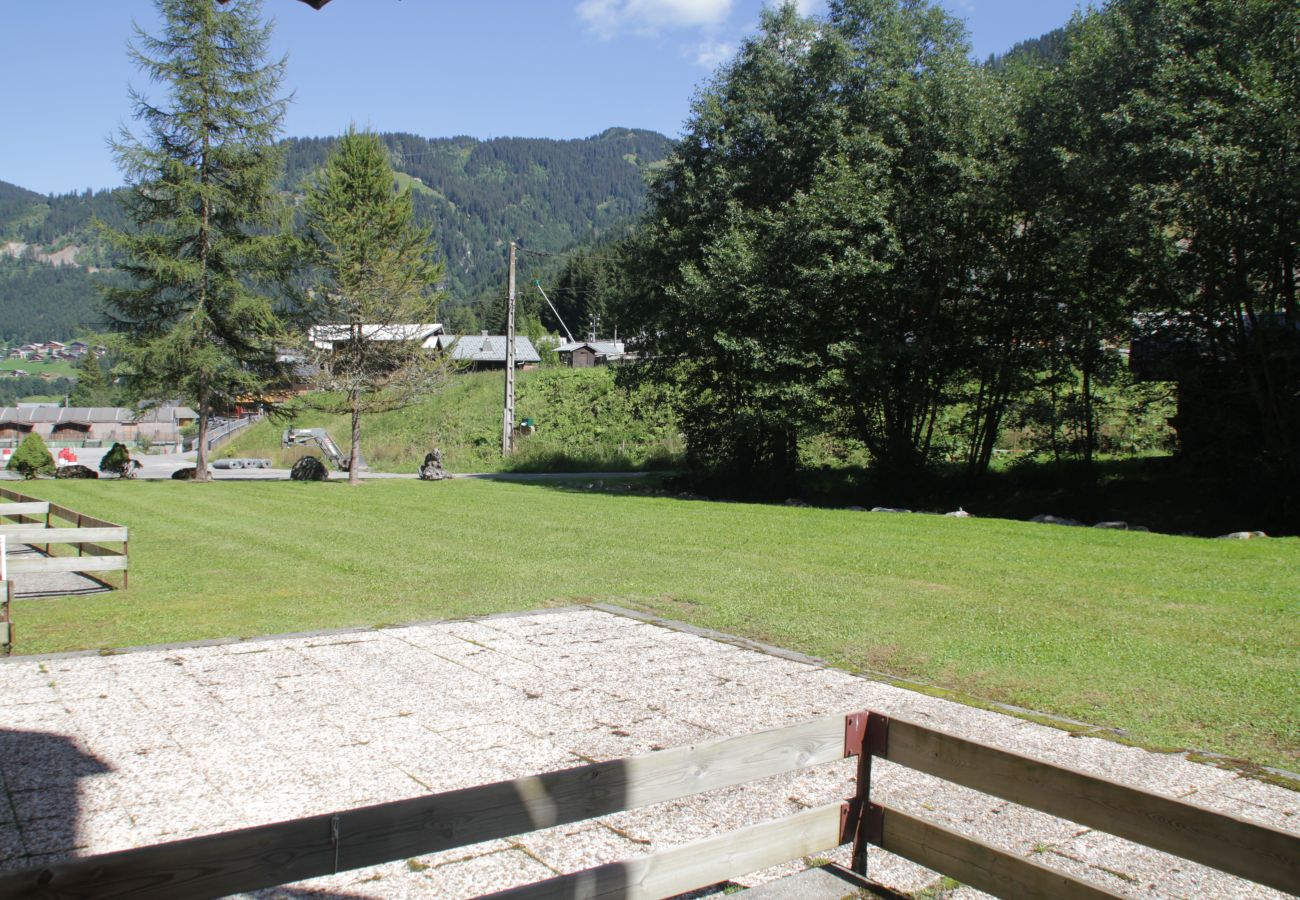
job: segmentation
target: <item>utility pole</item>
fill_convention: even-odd
[[[513,450],[513,434],[515,403],[515,314],[516,292],[516,245],[512,240],[509,245],[509,269],[508,280],[506,354],[505,369],[505,393],[503,414],[502,455],[509,456]]]

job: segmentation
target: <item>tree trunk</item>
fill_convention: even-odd
[[[351,419],[350,452],[348,475],[348,481],[350,485],[356,485],[360,483],[360,446],[361,424],[360,393],[355,389],[350,393]]]
[[[207,449],[209,426],[209,406],[206,394],[201,394],[198,400],[198,425],[195,481],[207,482],[212,480],[208,465],[208,454]]]

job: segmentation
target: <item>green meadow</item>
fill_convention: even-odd
[[[129,591],[14,603],[19,653],[34,653],[397,623],[600,601],[641,609],[819,656],[839,667],[928,683],[967,700],[1001,702],[1122,730],[1136,743],[1153,748],[1198,748],[1265,765],[1300,767],[1300,539],[1233,541],[1038,525],[1023,522],[696,501],[550,486],[467,480],[436,483],[389,479],[351,488],[341,483],[30,482],[21,490],[131,527]]]

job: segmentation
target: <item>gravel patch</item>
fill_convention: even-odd
[[[1176,756],[1150,753],[856,677],[790,654],[775,654],[603,610],[578,608],[468,621],[138,650],[114,655],[14,658],[0,663],[0,870],[481,784],[869,708],[1300,833],[1300,807],[1296,793]],[[843,798],[852,793],[853,760],[613,816],[256,893],[255,897],[467,897],[600,864],[627,859]],[[1193,864],[880,761],[872,784],[886,802],[1136,897],[1282,897]],[[898,891],[935,887],[937,875],[873,848],[870,876]],[[738,884],[756,885],[796,870],[798,864],[740,877]],[[821,858],[846,863],[846,848],[828,848]]]

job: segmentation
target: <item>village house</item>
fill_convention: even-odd
[[[617,364],[629,359],[630,355],[626,352],[624,343],[620,341],[575,341],[562,344],[555,349],[564,363],[573,368],[582,368]]]

